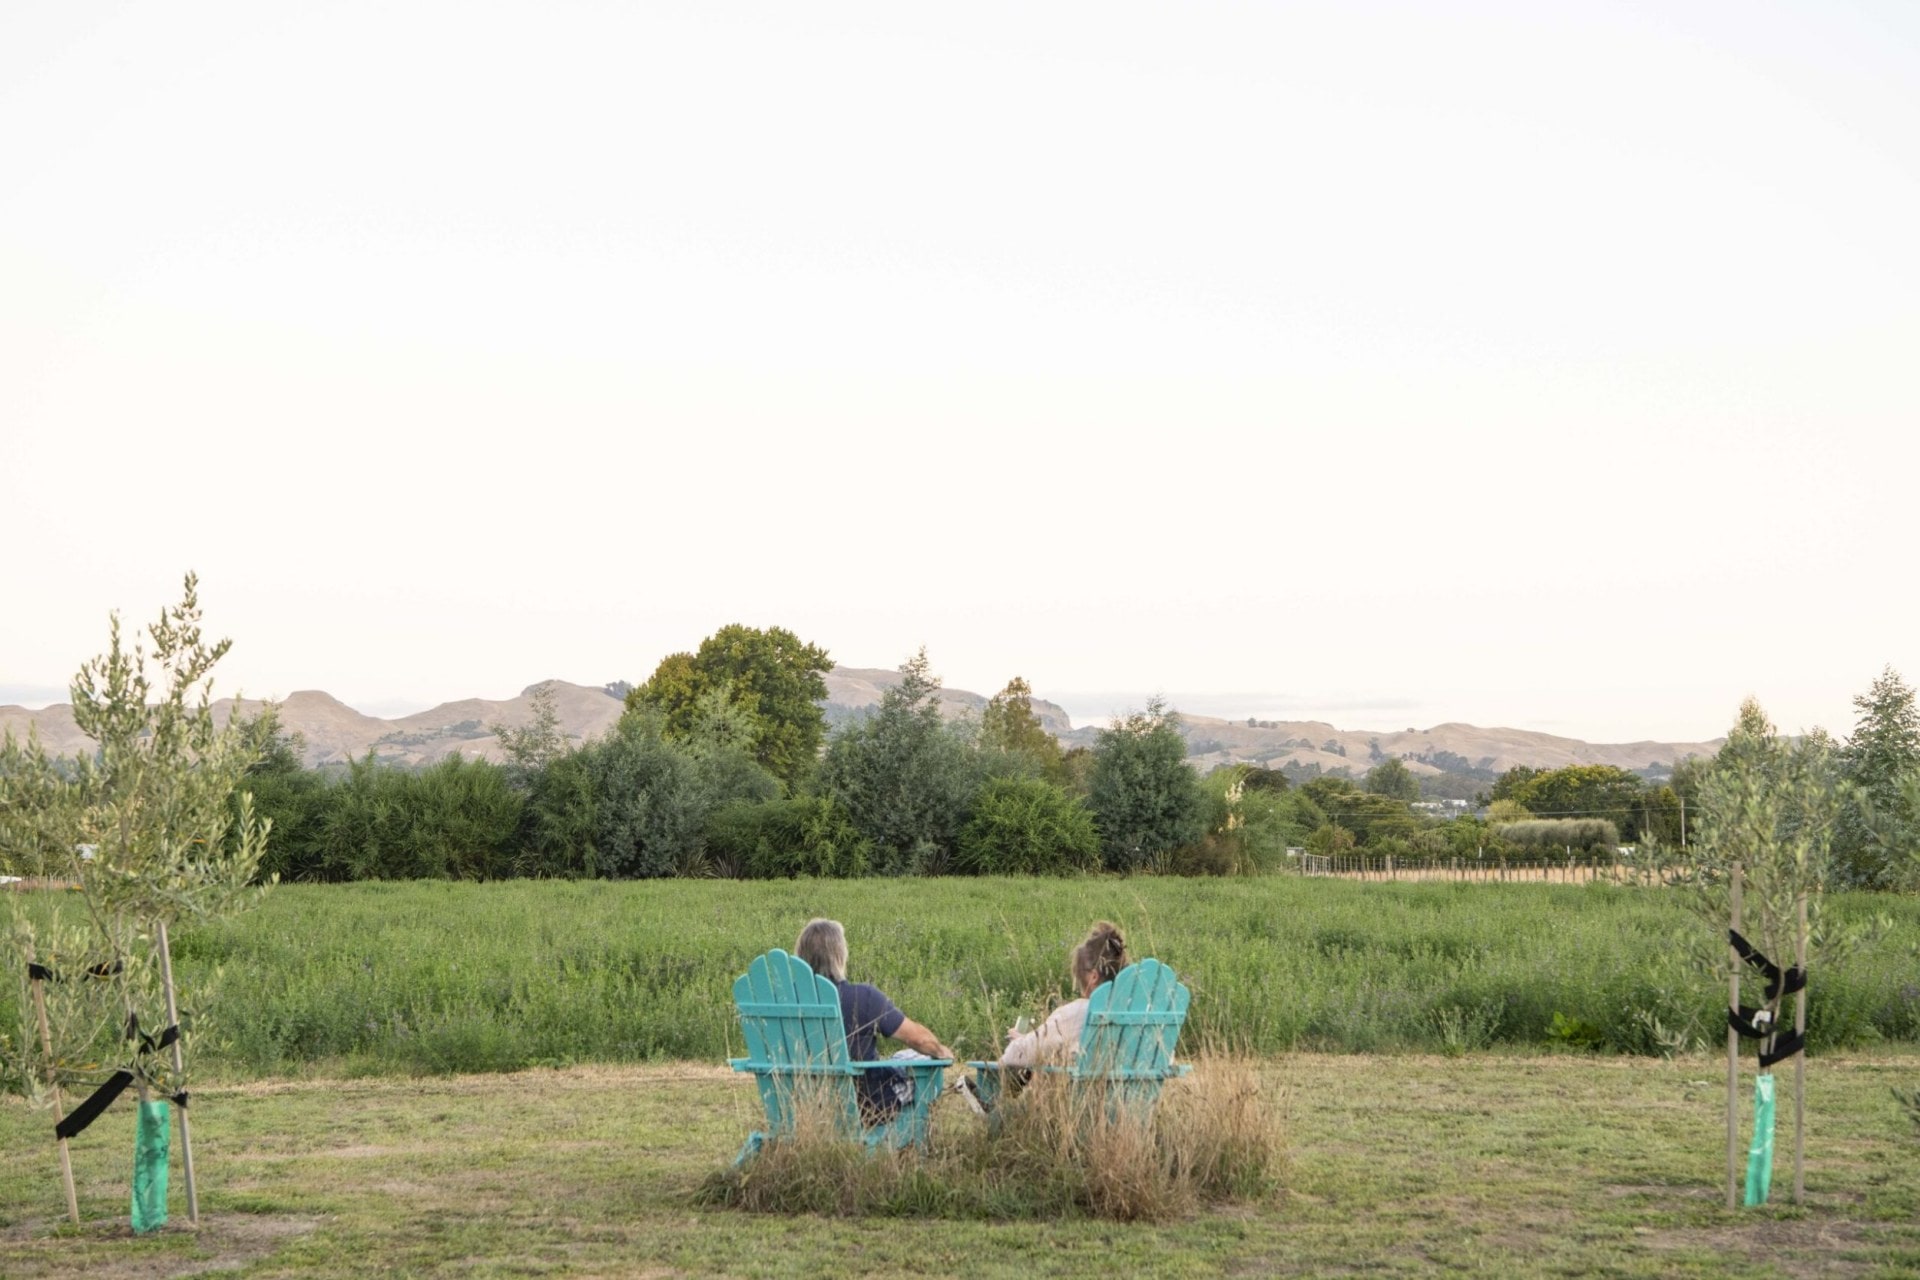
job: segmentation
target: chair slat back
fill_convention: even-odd
[[[1190,992],[1169,967],[1150,957],[1127,967],[1111,981],[1096,988],[1089,998],[1088,1014],[1071,1074],[1077,1079],[1127,1079],[1158,1078],[1172,1073],[1173,1052],[1190,1003]]]
[[[770,1129],[777,1134],[791,1131],[796,1093],[810,1086],[838,1099],[834,1106],[845,1111],[844,1119],[857,1124],[857,1106],[837,988],[829,979],[815,974],[805,962],[777,948],[755,959],[733,987],[750,1069],[754,1071]]]

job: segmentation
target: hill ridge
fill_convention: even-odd
[[[1638,771],[1665,769],[1686,756],[1712,754],[1719,742],[1667,743],[1649,739],[1623,743],[1597,743],[1536,731],[1448,722],[1427,728],[1392,731],[1341,728],[1322,720],[1270,721],[1182,715],[1180,721],[1192,764],[1203,770],[1227,763],[1249,762],[1274,767],[1345,769],[1358,776],[1388,756],[1400,758],[1418,775],[1492,776],[1516,765],[1551,768],[1574,764],[1607,764]],[[577,743],[603,735],[617,722],[625,704],[607,688],[551,679],[533,682],[511,699],[460,698],[405,716],[384,718],[361,712],[323,689],[297,689],[278,702],[283,726],[305,737],[308,765],[337,764],[373,752],[377,759],[411,768],[452,754],[496,760],[502,756],[493,725],[521,726],[531,720],[535,692],[550,690],[563,734]],[[832,724],[859,716],[902,678],[894,669],[837,666],[825,676],[828,694],[822,705]],[[50,751],[68,755],[86,748],[67,703],[36,709],[0,705],[0,726],[22,737],[33,726]],[[1062,706],[1035,696],[1032,708],[1043,725],[1068,745],[1092,745],[1100,729],[1093,725],[1074,726]],[[984,694],[942,687],[938,697],[947,718],[977,717],[989,701]],[[263,700],[226,698],[213,704],[222,722],[239,706],[244,714],[258,712]]]

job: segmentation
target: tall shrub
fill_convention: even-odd
[[[1099,866],[1099,841],[1090,810],[1055,784],[1040,779],[1003,777],[989,780],[975,797],[972,815],[960,836],[955,864],[958,869],[976,874],[1058,874],[1095,869]]]
[[[1198,840],[1205,833],[1206,807],[1197,776],[1185,762],[1185,742],[1179,732],[1176,717],[1157,699],[1150,701],[1145,711],[1118,718],[1098,735],[1090,784],[1090,799],[1106,865],[1113,870],[1131,870],[1160,863],[1175,850]]]
[[[874,714],[843,727],[830,741],[819,775],[820,790],[842,804],[855,826],[872,844],[876,869],[886,873],[944,870],[954,855],[980,773],[981,759],[959,732],[941,718],[937,696],[940,681],[931,674],[924,649],[902,666],[902,682],[886,690]]]

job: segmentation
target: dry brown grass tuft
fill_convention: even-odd
[[[1279,1099],[1263,1085],[1250,1060],[1228,1055],[1202,1055],[1190,1077],[1167,1084],[1158,1106],[1149,1111],[1121,1093],[1043,1075],[1002,1106],[991,1125],[946,1107],[926,1151],[868,1151],[843,1131],[836,1108],[816,1100],[798,1107],[794,1135],[768,1145],[744,1166],[712,1174],[700,1192],[701,1202],[762,1212],[977,1218],[1038,1218],[1092,1216],[1120,1221],[1165,1221],[1210,1205],[1265,1199],[1280,1190],[1286,1167],[1284,1125]]]

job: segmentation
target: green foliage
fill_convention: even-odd
[[[1645,782],[1636,774],[1608,765],[1577,765],[1549,771],[1512,770],[1495,786],[1495,799],[1510,799],[1540,817],[1573,817],[1605,819],[1614,823],[1623,839],[1638,840],[1647,803]],[[1503,790],[1503,784],[1524,773],[1523,779]]]
[[[1305,845],[1309,836],[1325,819],[1304,793],[1288,792],[1283,774],[1242,765],[1217,769],[1201,780],[1206,800],[1206,838],[1182,852],[1172,868],[1181,874],[1250,874],[1284,869],[1288,847]]]
[[[568,742],[561,730],[550,683],[543,683],[530,690],[531,713],[527,723],[517,727],[498,722],[489,728],[496,737],[505,756],[509,779],[519,788],[525,789],[534,775],[568,750]]]
[[[1206,832],[1206,801],[1194,771],[1185,764],[1186,745],[1178,729],[1177,717],[1156,698],[1142,711],[1121,717],[1099,732],[1090,782],[1090,803],[1101,838],[1103,856],[1108,869],[1126,871],[1159,864],[1176,850],[1197,840]]]
[[[1388,758],[1370,770],[1366,776],[1365,788],[1367,792],[1408,803],[1419,800],[1421,796],[1419,781],[1399,758]]]
[[[329,879],[495,878],[510,872],[512,847],[521,822],[523,801],[499,766],[454,755],[418,773],[383,766],[371,754],[351,764],[346,778],[324,791],[314,846],[316,865],[294,870],[297,878]]]
[[[643,713],[624,717],[614,733],[583,751],[592,795],[591,860],[597,874],[625,878],[654,878],[699,868],[704,848],[704,824],[711,805],[693,759],[667,742],[656,719]]]
[[[441,881],[281,886],[246,919],[182,926],[175,938],[176,969],[191,986],[225,969],[220,1014],[224,1069],[234,1074],[313,1075],[514,1070],[541,1063],[722,1058],[739,1050],[729,986],[757,953],[789,943],[807,917],[826,914],[847,924],[857,977],[877,982],[899,1006],[971,1057],[996,1050],[1013,1014],[1067,996],[1067,950],[1096,918],[1119,922],[1133,951],[1171,963],[1195,993],[1183,1044],[1235,1044],[1256,1051],[1440,1052],[1444,1010],[1492,1011],[1479,1036],[1491,1047],[1546,1047],[1556,1011],[1603,1029],[1605,1053],[1662,1053],[1640,1010],[1672,1029],[1692,1024],[1724,1035],[1725,982],[1698,983],[1675,937],[1695,927],[1676,894],[1589,886],[1353,882],[1287,876],[1194,880],[1087,878],[466,883]],[[1842,893],[1827,902],[1836,929],[1886,916],[1893,922],[1881,946],[1849,952],[1814,969],[1816,1012],[1809,1025],[1815,1053],[1920,1040],[1920,1005],[1913,998],[1920,898]],[[13,1024],[14,988],[0,983],[0,1027]]]
[[[1799,902],[1806,901],[1809,964],[1826,970],[1867,942],[1874,929],[1835,929],[1824,925],[1823,891],[1833,874],[1832,837],[1839,804],[1830,745],[1822,734],[1791,741],[1779,736],[1756,701],[1749,698],[1700,787],[1702,813],[1697,834],[1684,851],[1650,845],[1649,854],[1671,866],[1671,896],[1693,911],[1703,927],[1689,935],[1693,957],[1705,984],[1724,991],[1731,871],[1737,864],[1744,874],[1742,932],[1756,948],[1784,964],[1796,956]],[[1778,997],[1769,1008],[1779,1017]]]
[[[742,878],[764,879],[805,876],[844,877],[864,875],[869,867],[869,843],[854,827],[846,812],[828,796],[804,796],[766,802],[737,802],[720,807],[709,816],[706,831],[707,851],[717,873]]]
[[[1606,1033],[1600,1026],[1583,1018],[1571,1017],[1559,1011],[1555,1011],[1547,1035],[1548,1039],[1555,1043],[1583,1050],[1594,1050],[1604,1047],[1607,1039]]]
[[[990,699],[982,714],[977,745],[988,761],[987,769],[993,776],[1042,777],[1057,783],[1065,781],[1063,753],[1058,740],[1043,727],[1031,707],[1031,688],[1023,678],[1015,676],[1001,692]]]
[[[900,668],[903,680],[885,691],[876,713],[841,728],[830,741],[820,769],[818,788],[842,805],[856,827],[872,844],[875,867],[883,873],[944,870],[954,855],[980,778],[982,760],[960,733],[941,718],[937,696],[938,686],[923,649]]]
[[[1576,852],[1611,853],[1619,846],[1620,834],[1612,822],[1598,819],[1535,819],[1504,823],[1497,830],[1504,845],[1525,853],[1558,852],[1570,848]]]
[[[1357,844],[1354,834],[1346,828],[1332,822],[1324,822],[1310,833],[1305,846],[1309,852],[1319,855],[1338,855],[1355,851]]]
[[[256,904],[265,887],[253,885],[266,851],[268,830],[241,784],[262,753],[262,732],[237,718],[220,727],[212,713],[212,672],[231,644],[203,639],[196,576],[187,574],[180,603],[169,607],[128,648],[117,613],[111,618],[109,650],[83,664],[70,687],[74,720],[96,747],[76,759],[55,763],[32,736],[23,748],[7,734],[0,741],[0,845],[31,873],[77,884],[82,911],[61,902],[35,905],[19,894],[5,894],[12,944],[4,951],[23,994],[29,961],[53,963],[62,979],[47,983],[51,1053],[19,1004],[19,1033],[5,1037],[11,1051],[0,1073],[11,1087],[37,1098],[45,1086],[75,1082],[75,1072],[125,1067],[142,1083],[169,1093],[185,1086],[185,1064],[199,1040],[197,1025],[184,1025],[174,1054],[138,1054],[129,1038],[102,1031],[114,1021],[162,1029],[171,1022],[161,981],[167,926],[235,914]]]
[[[259,869],[263,877],[294,880],[323,878],[319,836],[331,786],[321,773],[302,767],[301,754],[305,746],[299,736],[280,734],[275,713],[269,708],[247,726],[260,744],[261,756],[245,775],[244,786],[252,796],[254,811],[262,822],[270,825],[272,836]],[[240,792],[236,793],[232,804],[237,817]]]
[[[751,754],[763,768],[790,785],[812,770],[826,727],[819,704],[827,696],[823,675],[833,668],[827,650],[804,642],[783,627],[757,629],[733,623],[703,640],[696,653],[668,655],[647,682],[628,693],[628,708],[653,707],[663,718],[665,736],[681,741],[690,736],[701,713],[701,697],[717,689],[751,717]]]
[[[772,802],[781,785],[752,756],[737,708],[716,691],[696,700],[687,736],[677,743],[667,738],[662,717],[648,706],[628,713],[607,737],[553,759],[531,779],[517,865],[522,874],[621,878],[708,874],[720,869],[708,855],[706,839],[709,816],[723,806]]]
[[[974,798],[972,815],[961,834],[955,864],[959,870],[980,874],[1058,874],[1095,869],[1100,865],[1100,848],[1091,813],[1081,802],[1052,783],[1037,778],[1002,778],[990,779]]]
[[[1841,809],[1835,833],[1836,872],[1847,884],[1873,888],[1901,887],[1920,880],[1920,712],[1913,689],[1889,666],[1854,703],[1859,715],[1853,735],[1837,755],[1838,774],[1852,789]]]

